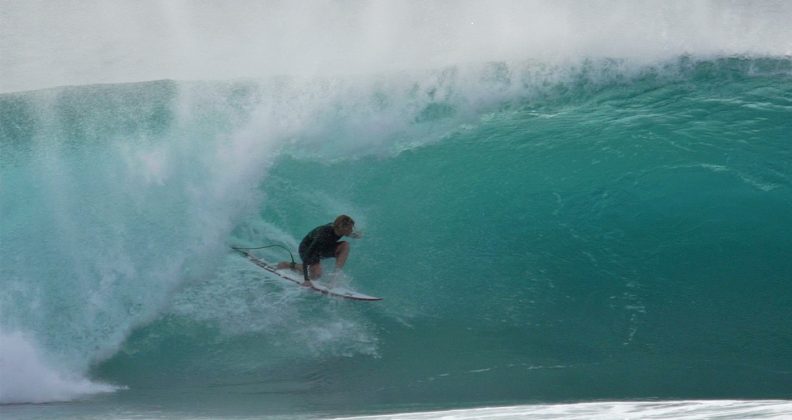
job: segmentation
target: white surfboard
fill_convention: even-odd
[[[330,296],[353,300],[366,301],[379,301],[383,298],[366,295],[344,287],[329,287],[313,280],[311,287],[304,286],[310,290]],[[258,258],[245,250],[234,248],[233,249],[243,255],[251,262],[282,279],[292,282],[303,287],[303,279],[300,275],[289,269],[279,270],[273,265],[266,262]]]

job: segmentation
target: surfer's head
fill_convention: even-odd
[[[352,218],[346,215],[339,215],[335,220],[333,224],[333,228],[336,234],[343,236],[348,236],[352,234],[354,229],[355,222]]]

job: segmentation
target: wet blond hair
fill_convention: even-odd
[[[355,222],[350,216],[346,215],[339,215],[332,224],[335,229],[341,229],[349,227],[354,229]]]

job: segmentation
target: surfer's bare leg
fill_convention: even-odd
[[[317,264],[313,264],[309,265],[309,276],[311,280],[315,280],[321,277],[322,273],[322,267],[320,263],[315,263]]]
[[[282,261],[284,262],[279,262],[276,267],[278,270],[285,269],[289,268],[290,269],[297,272],[302,272],[303,270],[302,264],[294,263],[286,261]]]
[[[343,241],[338,244],[336,248],[336,270],[341,270],[344,266],[349,255],[350,250],[350,246],[348,242]]]
[[[304,272],[303,264],[288,262],[290,261],[279,262],[276,266],[276,269],[280,270],[283,269],[290,269],[301,274]],[[308,266],[309,279],[314,280],[319,278],[322,274],[322,269],[321,264],[317,263]],[[312,286],[309,282],[302,283],[307,286]]]

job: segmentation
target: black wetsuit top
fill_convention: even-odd
[[[299,253],[304,265],[310,265],[318,263],[322,259],[335,257],[338,242],[342,237],[335,234],[332,223],[325,225],[319,226],[308,233],[301,242],[299,248]]]

